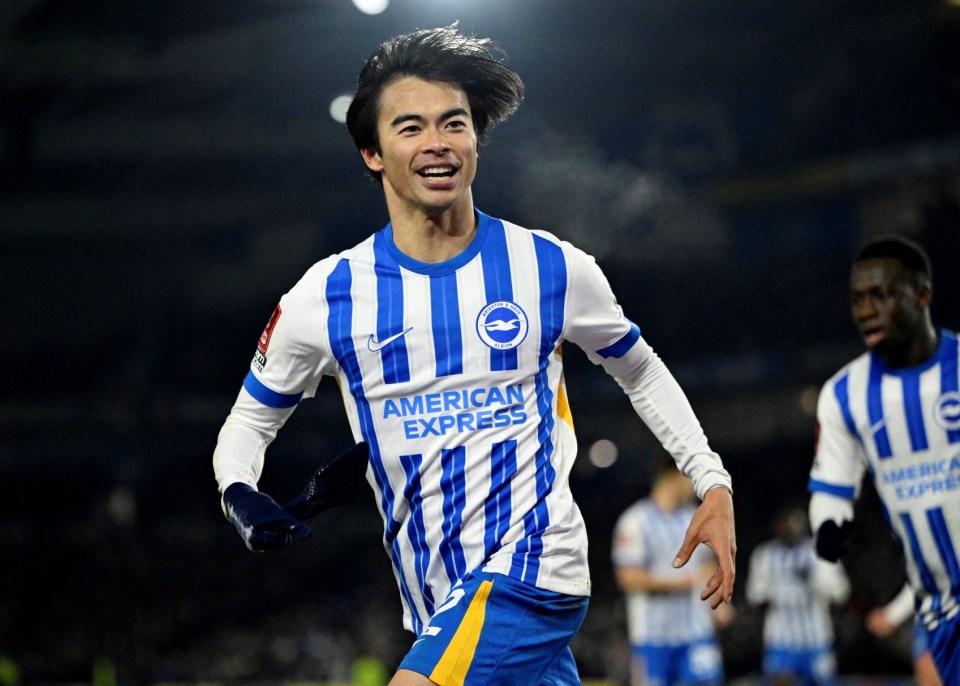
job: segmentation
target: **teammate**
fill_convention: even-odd
[[[824,386],[818,402],[818,445],[809,483],[811,528],[817,533],[817,553],[834,561],[844,554],[853,525],[853,507],[864,473],[869,471],[883,505],[888,523],[905,554],[908,580],[916,596],[918,616],[927,633],[930,649],[945,684],[960,684],[960,480],[960,358],[956,333],[933,326],[930,310],[932,291],[930,262],[923,248],[909,239],[895,236],[877,238],[861,247],[854,259],[850,284],[852,316],[869,350],[837,372]]]
[[[634,686],[713,685],[723,683],[724,669],[715,627],[725,625],[732,620],[732,607],[721,605],[713,612],[697,598],[699,586],[716,570],[716,558],[705,549],[698,549],[686,569],[676,569],[672,564],[675,549],[695,511],[695,494],[690,482],[677,469],[670,459],[658,465],[649,496],[633,504],[620,515],[615,526],[612,550],[612,557],[617,583],[625,594],[627,627],[632,650],[631,681]]]
[[[887,638],[902,624],[913,617],[913,631],[912,660],[914,679],[917,686],[943,686],[932,658],[923,626],[915,620],[913,591],[907,582],[895,597],[884,606],[871,610],[864,620],[869,631],[880,638]]]
[[[837,669],[833,646],[834,638],[830,606],[844,602],[849,598],[850,586],[848,578],[840,562],[829,562],[816,556],[813,539],[809,534],[806,515],[802,509],[786,508],[777,515],[775,537],[758,545],[751,555],[745,594],[750,604],[766,606],[763,631],[764,645],[763,672],[771,686],[821,686],[833,682]]]
[[[563,378],[561,343],[571,341],[618,380],[638,413],[671,452],[703,500],[676,554],[676,565],[685,565],[700,542],[716,550],[721,564],[700,595],[714,605],[730,601],[734,582],[735,540],[730,476],[710,447],[680,387],[619,306],[594,259],[545,231],[531,231],[476,210],[470,188],[477,169],[477,148],[491,127],[507,118],[523,100],[520,76],[495,57],[497,47],[491,40],[462,35],[455,25],[398,36],[381,44],[364,65],[346,122],[368,171],[382,184],[390,223],[355,247],[317,262],[281,300],[267,326],[240,394],[220,434],[213,462],[226,513],[251,548],[273,547],[308,536],[311,530],[302,521],[336,489],[320,472],[290,512],[256,489],[266,447],[300,401],[313,394],[323,376],[336,377],[358,447],[335,462],[338,466],[366,458],[366,475],[385,523],[383,542],[400,590],[404,625],[417,637],[391,681],[391,686],[467,684],[579,684],[576,666],[568,644],[585,617],[590,589],[585,526],[567,483],[577,446]]]

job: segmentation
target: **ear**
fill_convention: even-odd
[[[373,148],[362,148],[360,153],[367,167],[372,171],[377,173],[382,172],[383,166],[380,154]]]
[[[916,302],[921,309],[925,309],[929,307],[932,301],[932,289],[927,283],[918,288],[916,296]]]

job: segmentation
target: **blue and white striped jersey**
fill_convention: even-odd
[[[791,545],[776,539],[759,544],[751,555],[746,590],[747,601],[754,605],[768,604],[764,619],[763,635],[765,647],[795,650],[812,650],[833,647],[833,629],[829,605],[847,600],[850,589],[849,580],[840,563],[831,563],[817,557],[812,537]]]
[[[934,356],[921,366],[905,369],[888,369],[879,356],[866,352],[843,368],[824,385],[818,404],[818,441],[808,489],[852,500],[858,495],[863,473],[868,470],[884,507],[886,518],[906,557],[908,579],[915,592],[919,618],[929,630],[957,614],[960,609],[960,381],[958,343],[955,333],[940,329],[940,343]]]
[[[423,264],[401,253],[393,243],[391,224],[352,249],[319,262],[283,297],[265,332],[237,402],[222,430],[213,462],[221,491],[236,480],[256,485],[267,445],[302,397],[313,395],[323,375],[337,378],[355,440],[370,444],[368,476],[385,524],[384,542],[401,592],[405,627],[419,634],[454,584],[473,569],[505,574],[547,590],[582,596],[590,593],[585,526],[567,483],[577,447],[563,380],[561,341],[572,341],[619,380],[637,409],[661,440],[672,443],[674,457],[700,490],[730,482],[717,456],[711,452],[680,391],[632,322],[624,317],[602,272],[588,255],[546,233],[531,231],[478,213],[477,235],[463,254],[440,264]]]
[[[661,508],[650,498],[635,502],[621,514],[615,526],[611,555],[614,567],[637,567],[659,578],[686,578],[713,559],[707,548],[697,548],[687,565],[680,569],[673,568],[672,564],[696,509],[695,505],[685,505],[669,511]],[[707,637],[714,637],[715,631],[709,604],[700,600],[701,584],[695,584],[685,591],[661,592],[630,591],[625,594],[628,636],[632,645],[674,646],[690,644]]]

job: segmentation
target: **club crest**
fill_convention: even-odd
[[[505,350],[516,348],[526,337],[529,325],[527,317],[522,308],[510,301],[495,301],[486,305],[480,312],[477,319],[477,332],[482,341],[491,348],[499,350]]]

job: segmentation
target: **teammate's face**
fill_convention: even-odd
[[[881,354],[907,349],[924,330],[926,319],[926,309],[930,301],[930,288],[918,288],[909,277],[898,260],[891,258],[875,258],[855,263],[851,276],[851,304],[853,318],[867,347]]]
[[[390,214],[435,216],[462,203],[472,204],[470,188],[476,172],[477,156],[477,138],[466,93],[452,84],[425,81],[414,77],[405,77],[386,86],[381,95],[377,127],[381,150],[367,149],[360,151],[369,169],[381,173]]]

